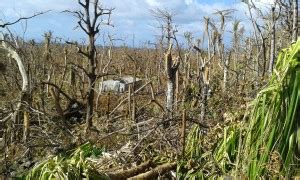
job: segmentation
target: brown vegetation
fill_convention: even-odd
[[[4,142],[4,147],[0,146],[0,173],[10,177],[18,176],[49,155],[56,155],[71,150],[87,141],[105,149],[115,156],[108,161],[96,166],[99,172],[107,172],[112,179],[152,179],[161,176],[172,177],[168,172],[176,170],[177,160],[185,157],[186,135],[194,124],[201,126],[201,134],[207,142],[204,147],[208,150],[213,148],[223,127],[228,124],[241,121],[248,104],[265,84],[268,77],[272,72],[278,50],[296,40],[298,31],[296,7],[297,1],[292,5],[285,1],[278,1],[275,5],[283,8],[273,8],[269,14],[265,14],[263,24],[253,18],[251,12],[262,13],[259,9],[249,4],[250,19],[254,29],[248,37],[239,20],[228,23],[233,13],[231,10],[219,11],[211,17],[204,17],[204,38],[194,37],[189,31],[185,35],[186,44],[182,46],[178,43],[172,14],[162,10],[153,11],[155,17],[162,18],[163,37],[151,47],[147,46],[135,48],[113,46],[114,39],[109,35],[110,44],[96,45],[96,36],[101,33],[99,24],[103,24],[103,17],[107,18],[106,25],[110,25],[110,19],[113,14],[113,9],[103,9],[97,0],[93,4],[89,0],[79,1],[82,10],[76,11],[66,11],[76,16],[79,25],[88,38],[88,45],[71,42],[62,42],[53,37],[51,32],[45,34],[45,42],[37,43],[3,35],[0,64],[0,143]],[[134,83],[126,93],[102,92],[98,88],[100,83],[107,79],[119,78],[125,75],[141,78],[144,85],[136,89]],[[232,26],[232,43],[224,44],[225,26]],[[276,154],[272,154],[271,160],[280,161]],[[9,26],[23,19],[10,23],[6,23],[0,26]],[[292,25],[289,29],[285,25],[285,21]],[[289,13],[294,10],[293,19]]]

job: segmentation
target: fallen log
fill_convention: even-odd
[[[154,166],[154,164],[150,160],[148,161],[143,163],[135,167],[130,169],[117,172],[113,173],[107,173],[107,176],[112,180],[126,180],[126,179],[137,175],[143,173],[147,169]]]
[[[149,171],[138,175],[127,179],[130,180],[142,180],[140,179],[146,180],[155,179],[160,175],[162,175],[172,170],[176,169],[176,167],[177,163],[175,162],[171,163],[168,163],[158,166],[155,168]]]

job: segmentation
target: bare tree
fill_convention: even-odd
[[[77,46],[78,52],[87,58],[89,65],[87,69],[83,69],[85,73],[88,78],[87,99],[86,124],[86,130],[89,130],[92,126],[92,119],[94,106],[95,86],[96,81],[98,76],[96,73],[97,66],[97,62],[96,37],[99,32],[100,34],[100,26],[104,24],[107,25],[111,25],[110,19],[113,9],[107,9],[102,7],[98,0],[96,0],[93,2],[89,0],[78,0],[78,3],[82,9],[77,11],[65,11],[71,13],[77,17],[79,27],[84,31],[88,38],[88,46],[87,50],[83,50]],[[103,16],[107,16],[107,21],[103,21]]]
[[[23,62],[17,50],[18,46],[18,44],[16,40],[11,36],[11,37],[14,42],[16,47],[13,46],[9,40],[8,38],[9,37],[2,34],[0,39],[2,43],[2,47],[6,50],[7,50],[9,56],[17,62],[18,68],[22,78],[22,89],[20,97],[20,101],[18,102],[17,107],[13,114],[13,122],[16,123],[18,114],[20,110],[24,108],[23,104],[27,104],[30,95],[29,92],[29,83],[27,73]],[[24,138],[23,136],[24,141],[26,141],[28,137],[29,133],[29,114],[25,110],[24,115]]]
[[[229,66],[230,62],[230,58],[225,58],[224,51],[224,45],[223,38],[225,30],[226,23],[226,19],[231,18],[231,13],[234,11],[230,9],[226,10],[218,11],[214,14],[218,14],[220,17],[220,25],[217,35],[218,33],[218,38],[217,42],[219,51],[219,56],[220,60],[223,64],[223,91],[226,92],[227,90]],[[208,58],[210,58],[209,56]]]

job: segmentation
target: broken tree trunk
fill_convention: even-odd
[[[174,93],[176,85],[176,73],[178,69],[180,63],[179,62],[179,58],[177,58],[174,60],[173,61],[172,52],[172,44],[170,44],[169,48],[166,54],[165,55],[166,70],[167,76],[167,81],[166,104],[166,110],[172,115],[173,110],[174,98]]]

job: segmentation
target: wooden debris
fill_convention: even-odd
[[[153,165],[152,161],[148,161],[146,162],[145,162],[131,169],[127,170],[120,171],[115,173],[110,173],[106,174],[110,177],[111,180],[124,180],[122,179],[126,180],[126,179],[137,175],[144,172],[147,169],[153,166],[154,164]]]
[[[146,180],[155,179],[160,175],[162,175],[172,170],[176,169],[176,167],[177,163],[175,162],[171,163],[168,163],[158,166],[155,168],[145,173],[140,174],[136,176],[129,178],[127,179],[130,180],[142,180],[140,179]]]

